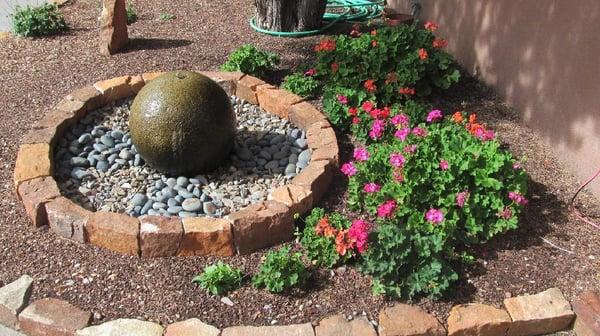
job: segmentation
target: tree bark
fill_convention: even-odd
[[[327,0],[255,0],[257,10],[256,21],[257,26],[263,29],[272,31],[289,32],[298,32],[312,30],[320,28],[322,24],[322,18],[326,8]]]

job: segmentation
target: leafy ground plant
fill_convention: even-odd
[[[261,265],[259,271],[252,279],[253,285],[258,288],[266,288],[269,292],[278,293],[290,288],[303,286],[309,278],[309,271],[302,261],[302,254],[298,252],[292,254],[289,247],[284,247],[276,251],[272,251],[267,254],[264,261]]]
[[[314,96],[316,92],[320,85],[318,81],[313,78],[309,73],[295,73],[285,77],[281,87],[293,93],[305,98]]]
[[[242,271],[227,264],[220,261],[218,263],[208,266],[204,269],[203,273],[195,277],[192,281],[199,284],[202,288],[207,290],[211,295],[223,295],[230,291],[237,289],[240,285],[242,280]]]
[[[128,1],[126,9],[127,20],[127,24],[129,25],[137,21],[138,16],[132,3]]]
[[[37,7],[28,6],[22,7],[17,7],[11,16],[11,21],[12,31],[15,35],[25,37],[34,37],[52,35],[68,29],[67,25],[62,14],[59,12],[58,7],[54,4],[45,3]]]
[[[273,71],[275,67],[280,61],[279,56],[273,53],[261,50],[250,44],[246,44],[233,51],[229,56],[227,61],[221,66],[221,70],[226,71],[238,71],[255,76],[262,77],[269,71]]]
[[[159,15],[159,19],[162,21],[169,21],[175,19],[175,15],[167,13],[162,13]]]
[[[468,262],[473,259],[469,254],[469,246],[484,243],[496,235],[518,227],[518,215],[526,203],[527,176],[509,152],[500,148],[494,133],[478,122],[475,114],[467,117],[459,111],[450,118],[444,118],[441,111],[433,110],[428,113],[425,122],[410,128],[409,116],[399,114],[390,121],[396,130],[393,139],[354,149],[354,161],[342,165],[342,172],[349,177],[348,204],[352,209],[366,211],[378,220],[369,240],[369,248],[362,256],[361,270],[374,277],[374,291],[390,295],[409,298],[417,295],[440,296],[458,277],[450,262]]]

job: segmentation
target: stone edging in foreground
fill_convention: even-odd
[[[574,329],[578,336],[591,336],[600,334],[600,327],[597,322],[600,317],[600,292],[585,292],[573,302],[577,317],[559,289],[553,288],[537,294],[504,299],[504,310],[480,303],[463,304],[452,307],[447,322],[447,330],[439,320],[415,306],[399,304],[381,309],[378,321],[370,321],[364,316],[357,316],[349,320],[342,315],[329,316],[314,325],[310,323],[282,326],[235,326],[220,330],[195,318],[174,323],[164,327],[155,323],[133,319],[119,319],[88,327],[92,315],[62,300],[49,298],[38,300],[28,305],[33,281],[31,277],[26,275],[0,289],[0,335],[24,335],[15,331],[3,331],[2,324],[30,336],[52,335],[57,336],[111,336],[115,335],[132,336],[312,336],[461,336],[529,336],[547,334],[568,329],[575,318]]]
[[[332,180],[333,172],[338,164],[339,151],[335,134],[325,116],[313,106],[298,96],[270,85],[259,79],[239,72],[215,72],[197,71],[218,82],[229,95],[234,95],[259,106],[269,113],[287,119],[306,132],[308,145],[313,152],[309,165],[286,185],[279,187],[272,192],[269,200],[246,207],[223,218],[199,217],[179,219],[174,217],[144,216],[137,218],[117,213],[87,210],[61,195],[53,175],[53,151],[56,143],[68,127],[74,124],[88,112],[115,101],[135,95],[149,81],[159,76],[162,72],[145,73],[140,75],[118,77],[102,81],[75,91],[62,100],[39,121],[24,137],[17,156],[14,173],[14,181],[19,199],[23,202],[28,216],[36,227],[48,225],[59,236],[82,243],[87,243],[123,254],[145,257],[208,255],[230,256],[236,254],[245,254],[292,239],[294,230],[294,214],[305,214],[322,198]]]

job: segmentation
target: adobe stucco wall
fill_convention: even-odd
[[[600,1],[596,0],[501,0],[421,0],[421,19],[434,21],[440,25],[439,34],[449,40],[449,49],[466,69],[493,87],[510,104],[522,113],[523,120],[541,135],[563,161],[582,181],[599,169],[600,161]],[[408,0],[388,0],[391,6],[406,12]],[[600,181],[596,181],[589,186],[600,197]]]

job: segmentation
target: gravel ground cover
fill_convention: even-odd
[[[309,164],[311,155],[305,132],[284,119],[271,115],[255,105],[250,104],[235,97],[231,97],[232,105],[236,115],[237,133],[233,152],[226,162],[213,172],[194,176],[169,176],[161,173],[146,164],[137,151],[130,136],[129,118],[131,99],[93,111],[68,130],[58,142],[55,157],[59,186],[64,194],[90,210],[97,210],[127,213],[132,216],[151,215],[190,217],[202,216],[223,217],[248,205],[266,200],[271,191],[286,183]]]
[[[46,230],[32,228],[14,192],[12,172],[20,138],[44,112],[73,90],[101,79],[156,70],[193,69],[216,69],[230,51],[246,42],[282,54],[282,69],[310,60],[312,47],[319,38],[283,39],[256,34],[247,26],[247,18],[252,14],[252,1],[217,1],[134,1],[140,20],[130,27],[131,44],[126,52],[110,58],[100,56],[96,46],[98,2],[90,0],[76,0],[62,9],[72,30],[64,35],[47,39],[0,41],[0,85],[3,91],[0,106],[0,253],[0,286],[10,282],[26,272],[35,278],[34,299],[50,296],[64,299],[93,312],[95,323],[123,316],[142,318],[163,323],[195,317],[219,327],[242,324],[281,324],[314,321],[333,313],[364,314],[376,319],[378,309],[389,303],[382,298],[371,295],[369,280],[350,267],[317,272],[310,288],[286,295],[274,295],[254,289],[248,284],[230,295],[233,307],[207,295],[191,283],[192,277],[217,258],[172,258],[145,260],[122,256],[60,239]],[[528,158],[523,165],[531,176],[529,205],[523,214],[520,228],[481,247],[476,252],[476,263],[460,270],[460,280],[443,300],[435,302],[423,299],[415,303],[444,320],[453,304],[466,302],[482,302],[499,306],[505,297],[538,292],[553,286],[559,287],[570,300],[582,290],[600,288],[600,232],[576,220],[567,209],[567,202],[578,182],[533,132],[517,118],[518,112],[505,105],[486,88],[468,78],[438,99],[445,112],[463,109],[478,113],[479,118],[498,131],[499,137],[514,154]],[[338,173],[323,204],[326,208],[344,211],[345,178]],[[247,256],[224,259],[248,273],[254,273],[264,251]],[[597,220],[600,216],[597,199],[584,192],[578,200],[579,209]],[[338,134],[343,162],[351,156],[352,143],[344,135]],[[161,13],[174,14],[176,19],[163,22],[159,18]],[[280,72],[272,75],[275,83],[282,77]],[[548,242],[568,251],[557,249]]]

